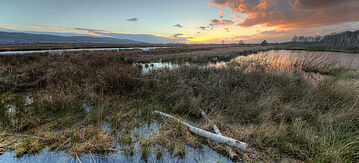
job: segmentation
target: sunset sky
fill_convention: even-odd
[[[106,37],[123,38],[155,43],[219,43],[223,40],[227,43],[237,43],[240,39],[248,43],[261,41],[265,39],[271,42],[279,42],[288,41],[295,35],[322,35],[349,30],[359,30],[359,0],[353,0],[101,0],[0,0],[0,31],[26,31],[34,33],[44,33],[62,35],[89,35]]]

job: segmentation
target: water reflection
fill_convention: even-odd
[[[200,65],[199,68],[225,68],[229,66],[246,67],[244,71],[246,73],[250,73],[250,72],[259,68],[263,69],[267,72],[277,74],[296,71],[295,72],[301,75],[306,79],[315,84],[324,79],[328,77],[325,73],[330,69],[343,67],[344,68],[348,68],[359,69],[359,54],[354,53],[332,52],[315,52],[292,50],[272,50],[270,51],[261,52],[245,56],[240,56],[235,58],[228,62],[224,62],[210,63],[206,65]],[[181,65],[173,63],[159,61],[161,62],[155,62],[145,64],[139,63],[133,66],[140,65],[142,70],[142,74],[147,74],[152,71],[166,68],[171,70],[179,67],[184,65],[189,66],[192,64],[186,63]]]
[[[19,55],[24,54],[43,53],[57,54],[61,54],[64,52],[70,52],[87,51],[115,51],[124,50],[135,49],[139,49],[145,51],[147,51],[152,49],[165,48],[169,48],[167,47],[134,47],[132,48],[97,48],[79,49],[67,49],[49,50],[43,50],[25,51],[10,51],[0,52],[0,54],[15,54]]]
[[[328,77],[325,73],[334,68],[348,68],[359,69],[359,54],[350,53],[328,52],[314,52],[302,51],[280,50],[270,50],[272,51],[259,52],[259,53],[246,56],[240,56],[235,58],[228,62],[223,62],[211,65],[213,67],[219,68],[223,67],[232,66],[238,66],[245,67],[244,73],[249,73],[259,68],[265,71],[270,73],[279,74],[289,72],[295,72],[301,75],[306,79],[315,84],[324,79]]]
[[[171,70],[175,68],[177,68],[181,65],[177,64],[168,62],[164,62],[158,61],[160,62],[146,63],[135,63],[132,65],[136,66],[140,66],[141,68],[141,73],[144,75],[149,74],[151,71],[163,69],[167,69]]]
[[[182,158],[179,156],[174,155],[166,149],[164,147],[163,150],[163,155],[161,159],[157,159],[155,151],[156,148],[162,148],[158,145],[150,147],[150,153],[148,157],[147,161],[142,159],[140,145],[138,140],[134,145],[134,154],[131,156],[124,154],[121,147],[124,146],[119,143],[117,145],[118,152],[106,154],[89,154],[81,156],[78,158],[70,156],[68,152],[61,151],[57,152],[48,152],[48,148],[43,149],[39,154],[33,155],[26,155],[22,157],[18,158],[15,157],[15,153],[12,151],[6,152],[2,155],[0,155],[0,162],[12,163],[21,162],[41,163],[44,162],[57,162],[66,163],[79,162],[78,159],[83,163],[89,163],[94,162],[98,163],[105,162],[103,163],[121,162],[232,162],[231,160],[213,150],[209,147],[205,145],[202,145],[201,148],[192,148],[189,146],[185,145],[186,155]],[[151,123],[142,123],[131,131],[131,137],[136,141],[136,135],[142,138],[150,138],[159,133],[159,129],[161,126],[160,122],[154,121]],[[103,124],[106,126],[108,124]]]
[[[270,50],[272,51],[261,52],[247,56],[246,57],[242,56],[236,58],[231,61],[235,61],[241,63],[241,61],[255,60],[261,64],[265,64],[272,67],[274,69],[290,69],[297,68],[303,66],[325,66],[336,67],[355,68],[359,68],[359,54],[353,53],[331,52],[311,52],[307,51],[287,50]]]

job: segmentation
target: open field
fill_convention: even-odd
[[[248,143],[251,150],[246,152],[235,150],[239,157],[232,161],[257,162],[279,162],[283,161],[314,162],[359,162],[359,69],[341,64],[337,64],[338,60],[324,54],[320,57],[309,52],[304,55],[304,60],[294,60],[279,56],[263,60],[263,56],[259,52],[276,48],[271,46],[259,46],[237,47],[233,45],[197,45],[195,46],[177,46],[165,49],[116,51],[70,52],[56,54],[0,55],[0,154],[12,151],[20,158],[25,155],[35,155],[45,149],[53,152],[62,151],[77,159],[83,155],[115,153],[119,152],[127,157],[133,157],[137,152],[142,160],[153,158],[161,160],[167,150],[172,157],[185,158],[190,149],[201,149],[203,144],[226,157],[226,150],[224,146],[192,134],[187,128],[177,122],[165,119],[151,113],[156,109],[187,121],[205,130],[213,132],[211,126],[201,118],[200,110],[204,110],[219,128],[225,136]],[[165,68],[143,73],[144,67],[151,67],[153,63],[158,61],[179,64],[177,68]],[[156,132],[148,136],[134,134],[134,130],[143,124],[155,124]],[[326,76],[312,83],[304,74],[312,73]],[[253,53],[259,53],[259,57],[245,57]],[[18,46],[23,50],[32,48]]]

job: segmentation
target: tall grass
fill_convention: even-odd
[[[157,72],[156,77],[159,81],[160,92],[152,97],[162,103],[164,111],[186,116],[198,117],[198,107],[211,114],[213,118],[220,117],[226,117],[216,121],[222,126],[221,130],[230,136],[248,142],[256,147],[269,153],[268,157],[275,160],[284,156],[306,161],[333,162],[358,162],[358,133],[359,95],[358,88],[359,80],[338,76],[322,81],[315,87],[302,77],[294,72],[288,72],[280,74],[269,73],[259,67],[250,72],[246,72],[244,68],[229,67],[220,69],[210,68],[184,67],[167,72]],[[348,73],[357,73],[357,71],[348,71]]]

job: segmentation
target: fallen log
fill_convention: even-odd
[[[175,120],[188,127],[189,131],[199,136],[210,139],[214,141],[216,141],[220,143],[225,144],[234,148],[236,148],[240,150],[245,151],[248,146],[248,144],[239,141],[228,137],[217,134],[212,133],[199,128],[195,127],[172,116],[168,114],[160,112],[161,111],[155,111],[152,113],[158,114],[164,117]]]
[[[222,135],[219,129],[213,121],[209,119],[207,115],[204,111],[200,109],[201,113],[201,115],[211,126],[212,124],[213,130],[214,130],[216,134],[221,135]],[[236,153],[233,151],[231,147],[227,146],[225,147],[226,151],[232,160],[233,159],[238,157]]]
[[[209,122],[209,124],[213,125],[213,129],[216,134],[220,134],[221,135],[220,131],[216,125],[211,121],[203,110],[199,110],[201,111],[201,115],[205,120]]]

